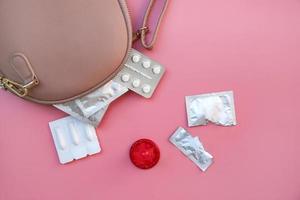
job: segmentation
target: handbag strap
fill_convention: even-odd
[[[162,0],[164,1],[162,11],[161,9],[160,15],[156,24],[155,27],[154,31],[150,40],[148,41],[146,37],[147,33],[149,32],[149,28],[148,23],[150,16],[152,10],[155,2],[157,1],[155,0],[150,0],[148,5],[147,8],[147,9],[143,18],[143,22],[142,26],[133,36],[133,42],[138,41],[136,40],[141,39],[142,46],[147,49],[152,49],[157,38],[158,33],[162,20],[167,8],[169,1],[170,0]]]

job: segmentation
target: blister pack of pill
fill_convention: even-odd
[[[146,56],[136,50],[132,49],[129,57],[124,67],[117,75],[114,80],[128,88],[138,94],[146,98],[151,98],[163,75],[165,71],[165,69],[162,65]]]
[[[63,164],[69,163],[69,162],[83,158],[89,155],[92,155],[100,152],[101,150],[96,133],[96,131],[94,127],[86,123],[84,123],[70,116],[69,117],[63,118],[49,123],[56,149],[59,159],[60,163]]]

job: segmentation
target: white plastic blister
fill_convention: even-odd
[[[226,126],[232,126],[237,124],[236,119],[233,92],[231,91],[224,91],[226,92],[212,93],[199,95],[189,96],[186,97],[186,107],[188,122],[189,127],[201,125],[205,125],[209,122],[219,125]]]
[[[59,159],[60,163],[63,164],[69,163],[75,159],[76,160],[86,157],[86,156],[95,154],[100,152],[101,150],[96,133],[96,131],[94,127],[88,124],[82,122],[70,116],[69,117],[63,118],[49,123],[50,128],[57,152]]]
[[[124,67],[117,75],[114,80],[133,91],[138,94],[146,98],[150,98],[153,94],[159,83],[165,71],[164,67],[162,65],[146,56],[136,50],[132,49],[129,57]]]
[[[196,164],[202,171],[206,171],[208,168],[213,162],[213,156],[206,151],[198,137],[192,137],[186,130],[181,127],[179,127],[170,138],[170,142],[176,146],[180,151]]]

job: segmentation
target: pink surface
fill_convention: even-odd
[[[300,200],[300,130],[299,126],[300,110],[299,74],[300,70],[300,0],[249,0],[181,1],[171,1],[155,50],[151,52],[142,50],[148,55],[159,61],[167,68],[167,72],[153,98],[149,101],[131,93],[122,97],[111,106],[102,124],[97,130],[103,150],[100,154],[66,165],[59,164],[48,126],[48,122],[62,117],[66,115],[52,107],[38,105],[21,100],[8,93],[0,91],[0,200],[20,200],[87,199],[91,200],[108,199],[141,199],[145,200],[166,199],[254,200],[258,199],[275,200]],[[204,127],[187,128],[193,135],[200,137],[208,151],[214,155],[215,162],[205,174],[168,142],[168,138],[178,126],[187,126],[184,102],[184,96],[188,95],[233,89],[235,96],[238,125],[234,127],[220,127],[211,125]],[[138,169],[131,164],[128,153],[131,144],[136,140],[144,137],[153,139],[160,146],[161,159],[157,166],[147,171]],[[135,26],[147,1],[128,0]]]

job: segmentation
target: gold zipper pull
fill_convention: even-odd
[[[23,98],[24,97],[28,94],[28,89],[20,84],[18,83],[2,77],[1,80],[1,84],[3,87],[5,89],[9,91],[18,96]]]
[[[12,60],[17,57],[24,59],[29,70],[30,70],[32,77],[31,76],[31,81],[25,84],[22,84],[15,81],[9,79],[5,77],[0,75],[0,89],[1,87],[3,88],[22,98],[23,98],[28,95],[28,90],[39,84],[39,81],[35,73],[34,72],[32,67],[29,61],[25,55],[20,53],[17,53],[12,56]],[[14,65],[15,64],[11,63],[11,68],[12,66],[14,70]]]

